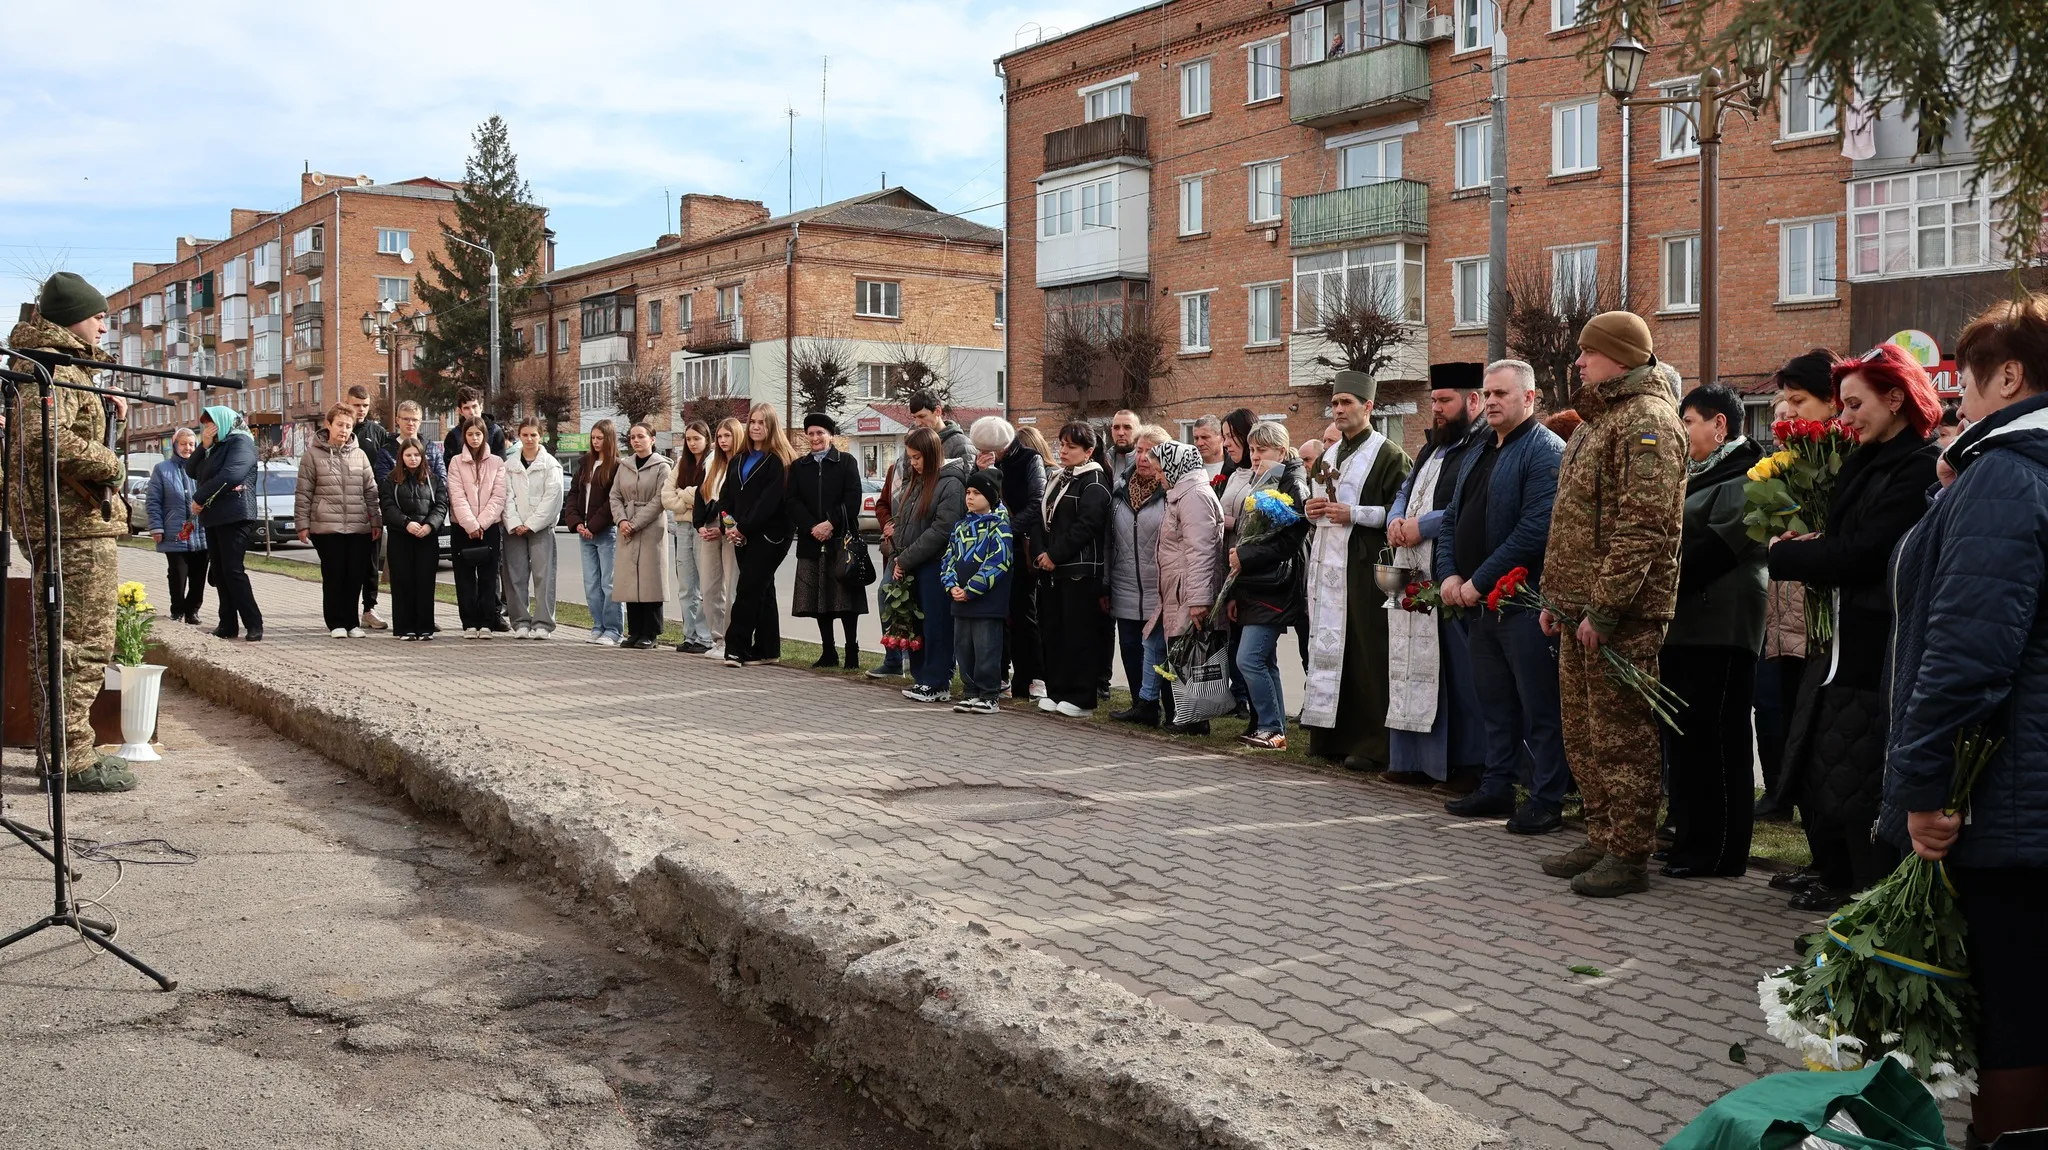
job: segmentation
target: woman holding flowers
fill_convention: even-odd
[[[1884,761],[1881,837],[1943,864],[1967,926],[1969,980],[1982,1008],[1975,1041],[1978,1079],[1970,1145],[1985,1145],[2008,1131],[2048,1126],[2048,983],[2042,976],[2048,945],[2048,656],[2048,619],[2041,594],[2048,583],[2048,295],[1999,302],[1965,328],[1956,347],[1968,429],[1946,454],[1957,478],[1923,521],[1907,532],[1892,563],[1891,596],[1899,611],[1890,695],[1893,723]],[[1958,814],[1952,793],[1959,738],[1977,733],[1998,743],[1968,796],[1967,820]]]
[[[1242,741],[1257,749],[1286,749],[1286,708],[1275,656],[1280,635],[1306,615],[1304,547],[1310,524],[1299,513],[1307,498],[1305,469],[1280,423],[1255,424],[1247,436],[1250,472],[1254,478],[1236,513],[1237,541],[1228,551],[1227,612],[1239,631],[1236,659],[1250,694],[1253,718]]]
[[[1891,846],[1873,841],[1871,830],[1878,812],[1887,716],[1881,685],[1894,614],[1884,581],[1894,546],[1927,510],[1927,491],[1936,483],[1934,434],[1940,403],[1923,368],[1901,348],[1887,344],[1833,367],[1833,380],[1843,428],[1856,442],[1835,479],[1823,530],[1795,536],[1788,531],[1769,543],[1768,568],[1771,578],[1800,581],[1827,594],[1834,618],[1833,634],[1825,650],[1812,650],[1785,749],[1788,796],[1808,814],[1808,839],[1820,881],[1791,901],[1796,910],[1828,911],[1884,876],[1898,860]]]
[[[1169,440],[1149,446],[1148,453],[1158,462],[1166,503],[1158,534],[1158,606],[1147,625],[1147,638],[1163,633],[1169,643],[1184,632],[1207,627],[1221,581],[1219,566],[1223,514],[1198,450],[1192,444]],[[1207,720],[1195,722],[1167,722],[1165,729],[1182,733],[1208,734]],[[1175,720],[1169,704],[1167,719]]]

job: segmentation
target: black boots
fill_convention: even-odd
[[[1159,702],[1155,700],[1134,699],[1130,708],[1112,713],[1111,718],[1116,721],[1132,723],[1150,727],[1158,727],[1161,719],[1161,710]]]

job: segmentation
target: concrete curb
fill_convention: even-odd
[[[759,842],[713,842],[619,798],[611,789],[549,766],[500,767],[479,723],[422,706],[373,711],[320,675],[288,669],[253,673],[233,658],[242,649],[180,628],[158,633],[159,658],[197,694],[243,711],[430,811],[450,816],[530,874],[576,891],[625,924],[702,962],[725,999],[806,1036],[814,1057],[917,1126],[956,1146],[1016,1150],[1357,1150],[1457,1150],[1519,1142],[1396,1084],[1363,1078],[1331,1063],[1279,1049],[1250,1027],[1185,1022],[1114,984],[944,913],[939,906],[847,867],[821,866],[812,855]]]

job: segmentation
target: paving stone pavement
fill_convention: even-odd
[[[1021,712],[975,717],[906,702],[895,691],[788,667],[730,669],[702,657],[590,647],[568,628],[546,643],[444,637],[429,645],[325,637],[316,583],[252,574],[266,618],[266,641],[239,647],[249,663],[328,669],[372,699],[419,711],[427,725],[499,724],[510,764],[533,752],[600,777],[709,837],[769,836],[833,854],[1095,971],[1195,1021],[1234,1020],[1367,1074],[1410,1083],[1439,1101],[1545,1146],[1640,1150],[1660,1144],[1716,1096],[1761,1074],[1795,1067],[1764,1031],[1753,986],[1762,972],[1788,961],[1793,935],[1809,926],[1761,876],[1684,883],[1654,878],[1649,895],[1607,901],[1580,899],[1537,869],[1536,859],[1578,841],[1575,833],[1528,839],[1506,834],[1499,822],[1454,820],[1425,792]],[[152,554],[123,550],[123,574],[164,595],[162,565]],[[1600,968],[1598,979],[1568,972],[1573,964]]]

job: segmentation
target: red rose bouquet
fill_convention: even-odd
[[[1429,580],[1408,583],[1397,603],[1402,610],[1423,613],[1441,612],[1446,618],[1461,618],[1465,612],[1465,608],[1444,602],[1439,584]]]
[[[906,573],[903,577],[885,584],[882,589],[881,619],[884,632],[881,641],[883,648],[917,652],[923,645],[921,634],[924,615],[917,596],[914,577]]]
[[[1598,648],[1607,665],[1609,674],[1619,682],[1637,693],[1646,701],[1657,718],[1675,733],[1683,734],[1675,721],[1675,713],[1683,701],[1652,673],[1644,670],[1620,654],[1610,645],[1603,644]],[[1485,598],[1487,609],[1498,612],[1507,604],[1548,612],[1567,634],[1574,633],[1581,621],[1528,584],[1529,573],[1525,567],[1515,567],[1502,576]]]

